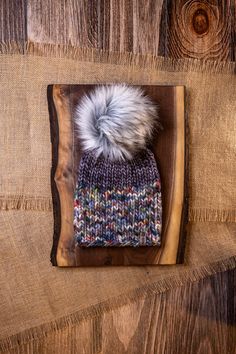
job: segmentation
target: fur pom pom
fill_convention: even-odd
[[[150,98],[145,95],[141,88],[129,86],[125,84],[113,84],[115,85],[99,86],[92,92],[88,95],[84,96],[75,111],[75,120],[78,130],[78,135],[82,142],[82,146],[85,151],[94,150],[97,157],[102,155],[112,160],[131,159],[137,151],[144,148],[147,142],[152,136],[155,121],[157,121],[157,108]]]

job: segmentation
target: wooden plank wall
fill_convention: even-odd
[[[22,42],[28,40],[44,43],[58,43],[116,51],[127,51],[144,54],[149,53],[174,58],[194,58],[218,61],[236,61],[236,23],[235,0],[175,0],[82,0],[0,0],[0,43],[11,41]],[[144,299],[97,318],[86,324],[84,334],[81,327],[79,333],[91,338],[86,343],[86,348],[79,349],[82,341],[77,342],[78,348],[75,352],[96,353],[163,353],[197,353],[208,354],[235,353],[236,337],[236,301],[234,291],[236,284],[235,270],[214,275],[194,284],[189,284],[171,291]]]
[[[72,0],[0,0],[0,42],[29,40],[44,43],[60,43],[65,44],[70,43],[75,46],[90,47],[115,51],[130,51],[136,53],[149,53],[176,58],[182,58],[186,57],[217,60],[234,61],[236,54],[236,19],[235,0],[204,0],[200,1],[192,0],[163,0],[87,0],[82,1]]]
[[[25,0],[1,0],[0,3],[0,43],[6,43],[10,41],[23,42],[27,39],[27,5]]]
[[[71,0],[0,0],[0,42],[29,40],[41,43],[53,43],[70,44],[82,47],[89,47],[113,51],[127,51],[144,54],[148,53],[176,58],[183,58],[188,57],[208,60],[227,61],[234,61],[236,54],[236,0],[175,0],[85,0],[81,1]]]
[[[178,0],[174,1],[168,0],[163,4],[159,44],[159,55],[175,58],[183,58],[187,57],[207,60],[228,61],[235,61],[235,0],[228,0],[194,1]]]
[[[27,20],[28,38],[33,41],[42,42],[61,43],[66,44],[70,42],[74,46],[92,47],[100,49],[116,51],[131,51],[137,53],[145,53],[149,52],[158,53],[159,32],[159,28],[161,16],[162,0],[135,0],[131,1],[123,0],[101,0],[83,1],[71,0],[67,1],[63,0],[49,0],[46,5],[44,0],[28,0],[28,15]]]
[[[36,350],[30,350],[28,345],[23,345],[16,349],[11,351],[7,354],[41,353],[54,354],[62,353],[69,354],[112,354],[223,354],[235,354],[235,326],[236,318],[232,300],[234,295],[234,288],[236,284],[235,274],[233,270],[226,273],[219,273],[213,277],[209,277],[197,282],[157,295],[153,294],[143,299],[143,298],[112,311],[102,314],[56,332],[52,332],[35,343]]]

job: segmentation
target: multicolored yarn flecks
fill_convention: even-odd
[[[84,153],[80,162],[78,183],[75,191],[74,200],[74,226],[76,242],[78,246],[88,247],[131,246],[135,247],[142,246],[159,246],[161,242],[162,212],[160,179],[153,153],[147,149],[129,161],[119,161],[113,162],[108,159],[100,158],[97,159],[91,152]]]
[[[151,185],[142,187],[128,187],[122,190],[118,189],[108,190],[104,192],[99,192],[97,188],[80,188],[76,191],[74,208],[75,214],[74,224],[76,232],[77,241],[80,245],[87,246],[140,246],[144,245],[147,246],[160,245],[161,219],[161,206],[160,183],[157,181]]]

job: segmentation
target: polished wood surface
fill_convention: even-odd
[[[187,202],[185,186],[185,168],[187,158],[185,154],[185,125],[184,102],[184,86],[142,86],[143,90],[152,100],[158,104],[160,121],[163,129],[154,138],[152,145],[161,176],[163,212],[162,225],[162,243],[160,247],[140,247],[136,248],[128,247],[107,247],[85,248],[75,246],[73,223],[73,201],[81,152],[77,140],[73,135],[74,131],[74,117],[73,113],[82,96],[94,89],[94,85],[54,85],[48,98],[50,107],[54,105],[55,109],[50,109],[50,115],[52,144],[58,145],[58,152],[53,145],[54,154],[53,161],[55,168],[54,182],[52,186],[53,199],[57,199],[59,194],[60,203],[54,203],[54,214],[55,220],[54,243],[52,250],[52,264],[60,266],[89,266],[122,265],[174,264],[183,262],[179,255],[183,256],[185,242],[187,217],[186,213],[187,207]],[[56,237],[58,227],[57,222],[59,223],[60,229]]]
[[[74,163],[72,153],[64,153],[67,152],[71,152],[73,139],[71,125],[71,119],[69,107],[69,102],[67,102],[66,97],[61,96],[60,85],[54,85],[53,92],[53,99],[57,113],[58,125],[59,128],[57,132],[59,134],[59,138],[54,136],[51,138],[59,141],[57,155],[58,159],[54,177],[60,200],[60,210],[57,209],[61,218],[60,225],[60,237],[58,241],[57,254],[58,263],[62,266],[74,266],[74,252],[73,237],[70,236],[73,235],[73,195],[74,191],[73,184],[73,175],[71,174],[71,170]],[[56,217],[58,221],[58,216],[56,216]]]

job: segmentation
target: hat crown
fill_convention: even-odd
[[[97,158],[93,151],[83,153],[81,158],[79,172],[79,177],[78,184],[86,187],[96,187],[102,190],[114,188],[120,189],[131,186],[134,187],[140,187],[151,184],[160,178],[159,171],[158,171],[154,155],[150,149],[146,148],[134,156],[133,159],[125,161],[120,160],[116,161],[113,161],[108,158],[101,156]]]

